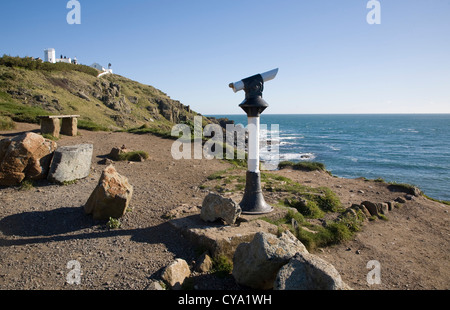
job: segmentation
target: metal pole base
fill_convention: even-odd
[[[240,204],[242,210],[242,214],[251,214],[256,215],[269,213],[273,211],[273,207],[266,203],[262,194],[260,176],[260,172],[253,172],[247,171],[246,180],[246,186],[244,195],[243,199]]]

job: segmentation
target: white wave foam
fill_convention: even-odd
[[[289,145],[293,145],[297,144],[293,142],[288,142],[284,141],[279,144],[282,146]]]
[[[283,160],[312,160],[316,158],[316,155],[312,153],[288,153],[284,154],[280,154],[280,159]]]

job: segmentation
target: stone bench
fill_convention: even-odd
[[[55,116],[39,116],[41,127],[41,134],[49,134],[57,138],[62,134],[69,136],[77,136],[77,131],[78,119],[81,115],[59,115]],[[59,123],[62,118],[62,124]]]

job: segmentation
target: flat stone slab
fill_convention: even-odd
[[[259,232],[264,232],[277,234],[278,230],[277,226],[260,219],[248,221],[239,221],[234,225],[225,225],[217,223],[207,223],[200,218],[200,212],[198,211],[187,216],[170,220],[169,223],[174,227],[180,230],[183,235],[192,243],[201,248],[208,249],[213,258],[219,255],[224,255],[232,259],[235,251],[238,245],[244,242],[249,242],[253,239],[255,234]]]

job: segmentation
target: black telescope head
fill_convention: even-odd
[[[264,82],[274,79],[278,72],[278,68],[265,73],[252,76],[235,83],[230,83],[228,87],[232,88],[235,93],[243,89],[246,95],[245,100],[239,106],[246,112],[249,117],[259,117],[262,112],[269,106],[267,102],[262,98],[264,87]]]
[[[244,89],[246,96],[244,101],[239,106],[246,112],[249,117],[259,117],[262,112],[269,106],[267,102],[262,98],[264,87],[264,82],[262,76],[260,74],[241,80],[244,84]]]

